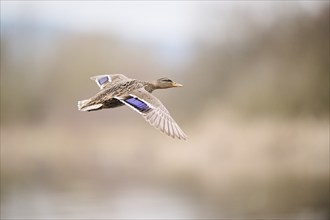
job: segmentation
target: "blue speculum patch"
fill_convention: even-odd
[[[106,76],[99,78],[98,81],[100,85],[102,85],[107,82],[108,82],[108,77]]]
[[[130,97],[130,98],[123,100],[127,103],[135,108],[141,112],[144,112],[150,109],[150,107],[145,103],[139,99],[134,97]]]

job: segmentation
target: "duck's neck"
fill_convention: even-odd
[[[156,89],[158,89],[158,87],[154,84],[156,83],[145,82],[144,85],[145,90],[151,93],[152,92]]]

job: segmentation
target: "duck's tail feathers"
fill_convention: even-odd
[[[90,111],[97,110],[102,107],[102,104],[100,104],[88,105],[90,101],[90,99],[86,99],[88,100],[84,100],[78,101],[78,110],[83,111]]]

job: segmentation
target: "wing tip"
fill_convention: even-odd
[[[159,121],[155,120],[152,120],[155,118],[151,117],[148,119],[147,119],[151,125],[159,130],[163,133],[173,138],[173,139],[186,140],[187,140],[187,136],[182,130],[176,122],[171,118],[165,118],[158,115],[159,119]],[[157,113],[153,115],[156,115],[157,117]]]

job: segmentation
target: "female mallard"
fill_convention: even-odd
[[[112,108],[124,105],[128,106],[139,113],[147,121],[153,126],[161,131],[174,138],[182,139],[186,140],[186,136],[171,116],[163,104],[154,96],[150,93],[156,89],[163,89],[177,87],[181,87],[182,85],[174,82],[167,78],[161,78],[153,82],[146,82],[128,78],[121,74],[115,74],[113,75],[102,75],[91,77],[97,83],[101,90],[99,93],[87,100],[78,101],[78,109],[81,111],[93,111],[108,108]]]

